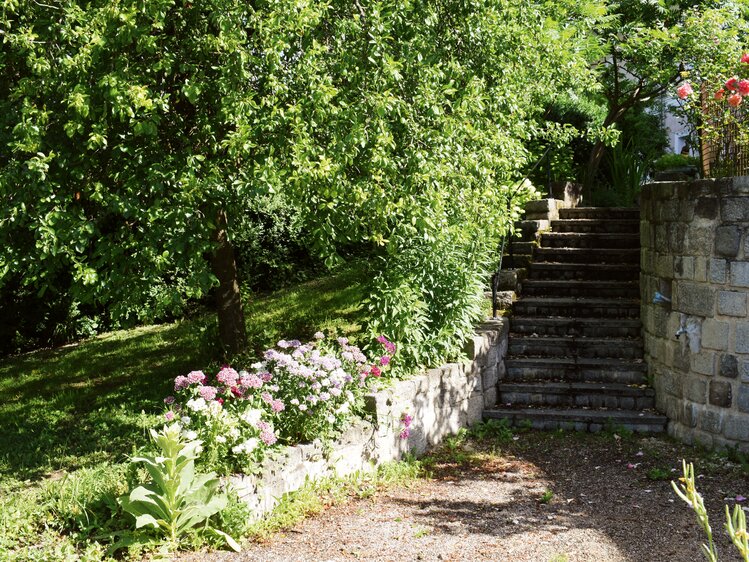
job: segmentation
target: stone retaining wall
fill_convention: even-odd
[[[250,504],[257,517],[271,510],[283,494],[297,490],[307,481],[328,476],[344,476],[357,471],[370,471],[380,463],[399,459],[407,452],[419,454],[438,444],[446,437],[481,420],[484,406],[495,406],[497,395],[497,382],[503,374],[508,335],[508,320],[503,318],[488,321],[477,327],[475,335],[466,343],[466,352],[470,360],[462,363],[451,363],[429,371],[416,378],[397,382],[390,387],[368,396],[367,407],[371,421],[360,421],[348,430],[341,440],[326,448],[319,442],[283,448],[265,461],[257,475],[234,476],[231,480],[241,498]],[[405,440],[400,438],[401,427],[400,418],[405,411],[413,417],[410,437]]]
[[[749,291],[749,176],[727,179],[653,183],[644,187],[641,198],[641,299],[645,356],[656,391],[657,407],[669,417],[669,434],[688,442],[698,442],[708,447],[738,446],[749,451],[749,319],[747,315],[747,295]],[[671,303],[653,304],[656,291],[671,299]]]

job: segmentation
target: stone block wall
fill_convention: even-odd
[[[708,447],[734,447],[749,451],[749,320],[747,305],[749,290],[749,177],[683,182],[655,182],[644,187],[641,198],[641,300],[645,356],[656,391],[656,407],[669,417],[669,434],[688,442],[697,442]],[[656,291],[672,302],[653,303]]]
[[[480,421],[484,407],[496,405],[498,380],[504,375],[504,359],[508,343],[508,319],[487,320],[476,328],[475,334],[466,344],[467,361],[443,365],[415,378],[398,382],[366,397],[369,420],[362,420],[346,431],[344,436],[329,448],[318,442],[283,448],[265,460],[258,474],[233,476],[230,480],[242,499],[250,504],[256,517],[270,511],[284,494],[299,489],[306,481],[331,476],[344,476],[355,472],[372,470],[380,463],[399,459],[407,452],[419,454],[440,443],[444,438]],[[406,412],[412,416],[411,433],[408,439],[400,439],[401,417]]]

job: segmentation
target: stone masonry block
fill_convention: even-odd
[[[749,353],[749,322],[741,322],[736,324],[736,335],[735,348],[736,352],[741,353]]]
[[[692,403],[688,402],[684,404],[683,413],[681,419],[682,423],[692,428],[696,427],[699,415],[699,411],[698,406]]]
[[[721,219],[725,222],[740,222],[749,221],[749,198],[745,197],[736,198],[732,197],[726,197],[721,202]]]
[[[749,413],[749,385],[741,385],[738,390],[737,403],[739,411],[746,413]]]
[[[723,377],[730,378],[736,378],[738,375],[738,362],[736,356],[729,354],[720,354],[719,375]]]
[[[747,315],[747,292],[725,291],[719,291],[718,296],[718,313],[724,315],[730,316],[743,317]]]
[[[688,382],[686,396],[688,400],[701,404],[705,404],[707,399],[707,383],[703,380],[699,378],[694,378]]]
[[[738,226],[734,225],[724,225],[716,228],[715,235],[714,251],[716,255],[731,258],[735,258],[738,254],[740,244],[741,232]]]
[[[703,322],[702,329],[702,345],[707,348],[719,350],[726,350],[728,347],[729,329],[730,327],[728,322],[724,322],[711,319],[707,319]]]
[[[718,434],[721,432],[722,420],[722,413],[720,412],[709,410],[705,410],[700,417],[700,429],[709,433]]]
[[[739,287],[749,287],[749,261],[736,261],[731,263],[731,285]]]
[[[732,390],[730,382],[714,380],[710,382],[709,389],[709,403],[713,405],[727,408],[731,406],[732,400]]]
[[[496,387],[499,379],[499,370],[496,364],[492,366],[487,367],[483,370],[482,377],[483,378],[482,389]]]
[[[741,378],[741,381],[745,383],[749,383],[749,360],[739,360],[739,374]]]
[[[688,254],[703,256],[708,256],[712,254],[713,246],[713,233],[712,228],[700,227],[692,227],[687,231],[686,248]]]
[[[714,219],[717,217],[718,207],[718,200],[714,197],[699,197],[695,205],[694,213],[697,218]]]
[[[694,264],[695,258],[690,256],[677,256],[674,260],[674,278],[679,279],[693,279],[694,275]]]
[[[688,314],[706,317],[713,317],[713,313],[715,298],[715,290],[709,286],[685,281],[675,281],[674,310]]]
[[[709,264],[709,268],[710,272],[709,274],[710,282],[713,283],[722,284],[726,282],[727,267],[727,263],[725,259],[721,259],[711,258]]]
[[[697,257],[695,259],[694,276],[694,280],[700,282],[705,282],[707,279],[707,265],[709,260],[707,258],[703,258]]]
[[[691,370],[707,376],[713,376],[715,373],[715,353],[707,351],[703,351],[696,354],[691,354],[690,358]]]
[[[746,416],[740,415],[726,415],[724,423],[723,434],[726,438],[738,441],[749,441],[749,423],[747,423]]]

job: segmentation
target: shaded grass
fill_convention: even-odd
[[[194,369],[215,368],[222,362],[218,346],[215,315],[207,313],[175,323],[113,332],[76,344],[53,350],[43,350],[4,360],[0,365],[0,391],[5,398],[0,404],[0,422],[5,437],[0,441],[0,487],[12,488],[25,481],[34,481],[59,471],[69,471],[103,462],[123,462],[134,450],[147,442],[146,428],[154,424],[163,410],[163,398],[170,393],[174,377]],[[281,338],[307,339],[318,329],[334,329],[341,333],[356,334],[363,320],[360,306],[366,264],[360,263],[339,273],[265,295],[251,295],[244,306],[251,351],[231,360],[232,364],[241,367],[251,362],[258,352]]]

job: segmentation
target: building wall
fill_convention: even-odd
[[[747,308],[749,289],[749,177],[744,177],[686,182],[660,182],[645,185],[641,197],[641,300],[645,356],[656,392],[657,408],[669,417],[668,432],[687,442],[698,442],[709,447],[737,446],[749,452],[749,320]],[[653,303],[657,292],[672,302]]]

